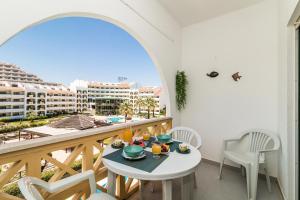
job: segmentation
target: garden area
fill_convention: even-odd
[[[59,120],[67,116],[66,115],[50,116],[43,116],[29,115],[29,116],[23,119],[8,119],[4,118],[0,119],[0,140],[5,141],[12,139],[16,139],[19,135],[19,131],[23,130],[22,129],[34,127],[43,126],[55,121]]]

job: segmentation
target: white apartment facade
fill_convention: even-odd
[[[110,83],[98,82],[92,81],[92,82],[81,80],[76,80],[71,83],[70,87],[71,91],[77,94],[77,108],[78,112],[81,110],[91,110],[95,109],[95,103],[96,99],[111,98],[116,99],[127,100],[134,104],[138,94],[136,89],[132,89],[134,84],[126,83]]]
[[[125,101],[129,101],[137,114],[138,108],[135,101],[139,98],[153,97],[157,103],[157,107],[155,109],[155,114],[159,114],[160,108],[160,93],[161,89],[158,87],[144,87],[137,89],[136,84],[124,82],[118,83],[108,83],[91,81],[77,80],[72,82],[69,88],[61,84],[55,83],[47,83],[35,75],[27,73],[15,65],[0,62],[0,118],[23,118],[32,113],[40,116],[63,113],[88,112],[92,113],[95,112],[96,103],[96,99],[113,99]],[[146,108],[142,107],[142,112],[146,113]]]
[[[125,82],[117,83],[92,82],[81,80],[76,80],[71,83],[70,87],[71,91],[77,94],[77,111],[80,112],[84,106],[85,109],[83,111],[91,110],[95,110],[95,103],[96,99],[106,99],[104,98],[112,99],[116,99],[127,100],[132,104],[136,113],[138,111],[138,107],[136,104],[137,99],[140,98],[153,97],[157,105],[155,109],[155,114],[159,114],[160,110],[160,97],[161,87],[142,87],[137,89],[135,83],[129,83]],[[145,113],[147,108],[143,107],[141,112]]]
[[[23,70],[15,65],[7,63],[0,62],[0,81],[16,82],[29,83],[38,83],[43,84],[44,82],[44,81],[35,75],[28,73]]]
[[[45,82],[41,79],[34,75],[29,74],[22,70],[17,66],[5,63],[0,63],[0,118],[22,118],[27,117],[29,113],[33,113],[40,116],[61,113],[72,113],[76,112],[76,94],[72,92],[65,86],[60,84],[54,83],[49,83]]]
[[[142,87],[138,89],[138,94],[139,98],[144,99],[148,98],[149,97],[154,99],[155,101],[156,107],[155,105],[154,112],[155,114],[159,114],[160,113],[161,105],[161,88],[159,87],[155,87],[150,86],[146,87]],[[141,111],[142,113],[146,113],[147,111],[147,107],[143,106],[145,107],[141,107]]]
[[[48,85],[44,85],[29,83],[15,83],[10,82],[0,81],[0,118],[23,118],[27,116],[31,113],[41,116],[63,113],[72,113],[76,112],[76,94],[72,92],[66,87],[62,85],[58,86]]]

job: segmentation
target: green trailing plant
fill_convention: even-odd
[[[177,108],[180,112],[185,106],[186,102],[186,88],[188,83],[187,78],[187,77],[184,71],[177,71],[176,76],[176,100]]]

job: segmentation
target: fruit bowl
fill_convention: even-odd
[[[171,140],[171,135],[169,134],[163,134],[165,135],[161,135],[157,136],[157,140],[162,143],[166,143]]]
[[[189,150],[189,146],[187,144],[183,143],[179,144],[178,148],[180,151],[181,152],[187,152]]]
[[[163,144],[161,144],[161,154],[168,154],[170,152],[170,148],[169,145]]]
[[[145,142],[142,140],[135,140],[131,142],[130,141],[130,145],[137,145],[142,147],[145,148]]]
[[[127,155],[131,157],[136,157],[142,154],[144,150],[141,146],[135,145],[128,145],[130,146],[126,146],[124,149],[124,151],[126,154]]]

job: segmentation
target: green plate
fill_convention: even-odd
[[[141,155],[141,154],[144,150],[141,146],[137,145],[129,145],[131,146],[127,146],[124,148],[124,152],[127,153],[125,154],[131,157],[136,157],[140,155]]]
[[[189,154],[191,150],[189,149],[183,152],[177,147],[176,150],[178,153],[185,154]]]

